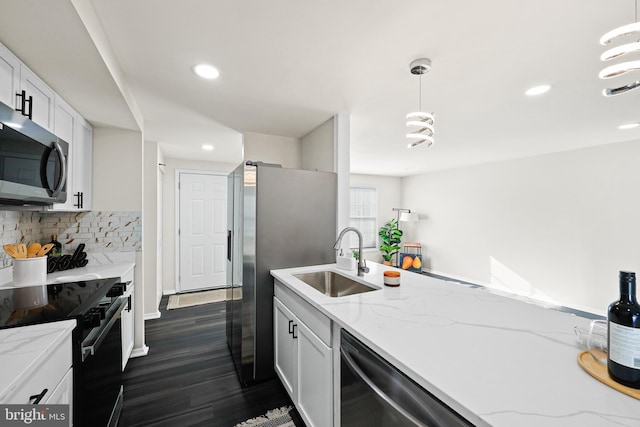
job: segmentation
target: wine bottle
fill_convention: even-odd
[[[621,384],[634,388],[640,388],[640,308],[636,299],[636,287],[635,272],[620,271],[619,275],[620,285],[620,300],[609,305],[608,312],[608,371],[611,378]]]
[[[53,234],[51,238],[52,238],[51,242],[53,245],[52,249],[49,251],[48,255],[52,257],[58,257],[62,255],[62,245],[61,243],[57,241],[57,235]]]

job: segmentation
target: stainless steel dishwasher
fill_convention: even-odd
[[[401,372],[346,331],[341,329],[341,427],[365,425],[369,427],[382,426],[396,427],[403,426],[446,427],[473,426],[473,425]]]

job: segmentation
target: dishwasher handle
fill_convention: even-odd
[[[420,427],[435,427],[434,425],[430,426],[417,419],[399,404],[395,401],[382,390],[367,376],[353,359],[349,351],[345,350],[345,344],[343,341],[340,350],[343,360],[352,371],[356,375],[381,399],[394,409],[399,414],[409,421]]]

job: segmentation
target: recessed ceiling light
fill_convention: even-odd
[[[215,79],[219,77],[219,71],[214,67],[210,65],[206,64],[200,64],[193,67],[194,72],[201,77],[207,79]]]
[[[624,130],[626,130],[636,128],[640,126],[640,123],[628,123],[619,126],[619,129]]]
[[[212,151],[214,149],[213,145],[207,144],[205,144],[201,146],[202,149],[206,151]]]
[[[551,85],[547,84],[542,84],[544,85],[540,85],[529,88],[525,93],[528,96],[534,96],[543,94],[547,92],[551,89]]]

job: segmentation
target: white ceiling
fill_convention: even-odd
[[[313,2],[302,0],[90,0],[143,114],[145,139],[159,141],[168,156],[240,162],[239,132],[254,132],[300,138],[338,112],[351,116],[351,171],[357,173],[403,176],[424,172],[567,150],[640,138],[640,129],[619,131],[618,124],[640,121],[640,90],[606,99],[600,93],[607,84],[596,77],[601,67],[599,37],[614,27],[634,21],[634,0],[488,0],[481,2],[418,0],[326,0]],[[0,39],[94,124],[135,129],[135,122],[82,25],[69,0],[1,0]],[[422,107],[436,113],[436,144],[431,148],[406,149],[405,114],[418,108],[419,77],[409,74],[409,62],[422,56],[432,59],[433,70],[423,77]],[[213,82],[197,78],[190,69],[198,62],[209,62],[220,69],[221,77]],[[542,81],[553,84],[552,92],[534,99],[524,96],[525,89]],[[202,153],[198,147],[207,141],[216,147],[213,153]],[[616,77],[615,86],[638,77]]]

